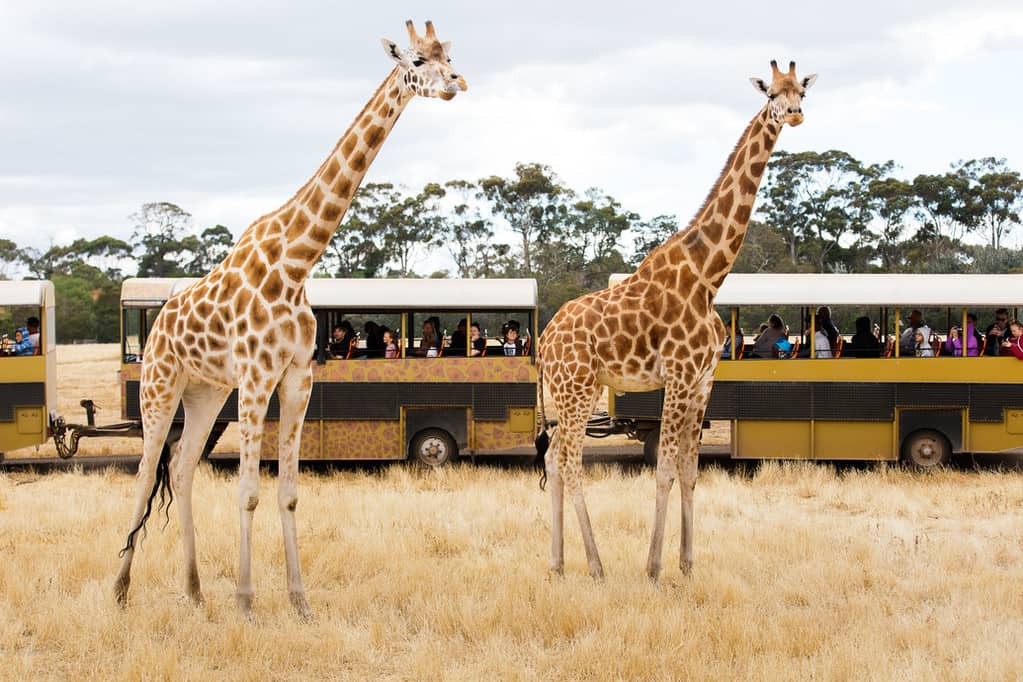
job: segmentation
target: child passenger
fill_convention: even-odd
[[[383,332],[384,356],[387,359],[394,359],[398,358],[398,349],[395,340],[394,332],[388,329]]]
[[[523,353],[523,345],[519,335],[518,327],[510,326],[506,331],[503,349],[505,356],[521,356]]]

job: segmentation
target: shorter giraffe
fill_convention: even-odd
[[[546,451],[544,480],[550,476],[552,500],[552,571],[563,571],[563,517],[564,489],[571,495],[581,528],[591,576],[604,575],[582,491],[582,447],[586,425],[604,385],[625,393],[665,388],[661,422],[655,519],[647,567],[648,575],[655,580],[660,572],[667,497],[677,473],[680,480],[682,507],[681,569],[687,573],[692,565],[693,501],[701,425],[725,334],[724,326],[713,308],[713,299],[735,260],[748,226],[755,196],[773,147],[785,122],[795,127],[803,121],[801,101],[817,75],[797,79],[794,61],[786,74],[772,61],[773,79],[770,85],[757,78],[750,79],[769,101],[750,121],[704,204],[689,226],[652,251],[632,275],[611,289],[600,290],[565,303],[542,332],[537,355],[541,428],[543,424],[543,384],[546,379],[558,414],[558,426],[549,442],[545,431],[537,439],[538,455]]]

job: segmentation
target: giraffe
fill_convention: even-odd
[[[541,486],[550,478],[552,505],[551,571],[561,574],[564,564],[563,525],[564,492],[566,487],[575,507],[584,542],[589,571],[595,579],[604,576],[582,490],[582,446],[587,421],[597,401],[601,384],[618,391],[646,391],[665,388],[656,481],[655,519],[647,564],[648,577],[656,581],[660,573],[667,499],[677,473],[681,487],[682,519],[680,566],[686,574],[692,568],[693,505],[700,427],[726,332],[713,307],[713,299],[731,267],[745,236],[759,182],[783,124],[798,126],[802,121],[801,101],[817,75],[797,79],[794,61],[784,74],[772,60],[772,83],[753,77],[751,81],[769,100],[748,124],[703,205],[690,224],[651,252],[632,275],[613,288],[601,290],[565,303],[542,332],[538,348],[538,390],[540,394],[538,453],[546,461]],[[558,414],[558,427],[548,439],[543,411],[543,383],[546,379]]]
[[[157,493],[171,501],[177,494],[184,555],[186,592],[197,605],[203,601],[197,565],[191,502],[194,471],[218,412],[234,388],[238,388],[240,551],[236,604],[243,615],[252,618],[251,537],[253,514],[259,500],[258,472],[263,425],[271,395],[277,389],[280,411],[278,506],[281,515],[290,603],[301,617],[312,617],[301,580],[295,517],[300,436],[311,389],[316,322],[305,295],[305,280],[329,243],[365,173],[403,110],[415,95],[449,100],[468,86],[450,62],[448,42],[439,42],[432,22],[427,21],[424,37],[407,21],[410,47],[402,51],[392,40],[382,40],[385,52],[396,64],[311,179],[283,206],[253,222],[222,262],[188,289],[168,300],[154,323],[145,347],[140,386],[140,405],[144,435],[143,454],[137,478],[135,506],[114,592],[118,603],[125,606],[137,533],[145,527]],[[172,445],[166,442],[179,401],[184,409],[184,425],[178,441]]]

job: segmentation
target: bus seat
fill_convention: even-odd
[[[984,335],[979,351],[979,356],[984,356],[986,351],[986,347],[988,342],[988,337]]]
[[[523,351],[522,355],[527,357],[530,353],[532,338],[531,336],[527,336],[523,344]]]
[[[356,351],[358,342],[358,336],[354,336],[350,342],[349,348],[345,356],[345,359],[351,359]]]
[[[484,342],[483,349],[482,349],[480,357],[485,357],[487,353],[488,347],[488,341],[487,337],[482,337]]]
[[[790,352],[786,359],[792,359],[797,357],[800,349],[801,344],[801,340],[797,339],[793,344]]]
[[[895,339],[890,337],[887,341],[886,349],[884,355],[885,358],[889,358],[893,356],[894,352],[894,347]]]
[[[737,355],[736,359],[740,360],[743,358],[746,348],[745,344],[741,344],[739,347],[738,355]]]
[[[929,340],[931,346],[934,352],[934,357],[939,357],[944,345],[940,338],[937,334],[932,334]]]
[[[839,334],[837,341],[833,350],[833,357],[837,359],[841,357],[842,352],[844,345],[844,338]]]

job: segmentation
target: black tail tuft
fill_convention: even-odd
[[[544,491],[547,478],[547,473],[545,463],[545,455],[548,450],[550,443],[550,438],[546,430],[539,434],[535,440],[535,445],[537,452],[534,464],[537,467],[542,469],[542,475],[540,481],[540,489]]]
[[[160,498],[157,511],[164,510],[165,516],[165,527],[169,520],[169,512],[173,499],[173,491],[171,484],[169,467],[171,459],[170,443],[165,443],[157,464],[155,481],[143,515],[138,524],[128,535],[126,545],[119,551],[119,556],[123,557],[126,552],[134,548],[137,532],[142,531],[142,540],[147,536],[145,526],[151,514],[154,500],[159,492]]]

